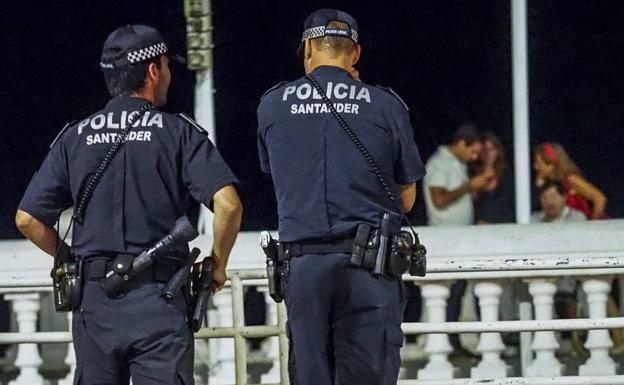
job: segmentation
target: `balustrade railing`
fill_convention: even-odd
[[[482,384],[486,379],[488,384],[624,384],[624,376],[617,375],[618,366],[608,351],[613,345],[607,329],[624,328],[624,317],[607,318],[607,300],[614,275],[624,273],[624,221],[605,221],[585,225],[558,227],[512,225],[440,229],[424,228],[418,229],[429,250],[429,274],[420,280],[405,276],[407,283],[420,286],[426,315],[421,322],[405,323],[403,327],[405,334],[427,335],[424,344],[409,346],[408,350],[419,349],[425,358],[413,379],[401,378],[398,384]],[[234,269],[229,272],[230,280],[225,290],[214,296],[209,314],[210,324],[195,335],[199,340],[196,361],[196,380],[198,384],[245,384],[254,382],[287,384],[287,340],[284,330],[286,315],[284,307],[267,300],[270,324],[265,326],[244,326],[243,295],[245,285],[265,285],[263,259],[256,245],[257,234],[242,234],[231,260]],[[40,370],[47,357],[36,346],[41,343],[67,344],[72,340],[69,331],[43,331],[37,327],[40,297],[49,297],[48,265],[51,261],[25,242],[12,241],[11,245],[0,241],[0,257],[10,260],[0,272],[0,291],[11,304],[16,323],[15,332],[0,333],[0,344],[17,344],[14,366],[19,370],[11,384],[41,385],[46,381]],[[579,288],[586,296],[589,319],[553,320],[553,301],[558,277],[572,275],[581,283]],[[450,284],[456,279],[467,279],[473,282],[480,313],[480,321],[447,323],[445,319]],[[587,360],[571,373],[557,355],[559,344],[556,332],[566,330],[588,330],[585,348],[590,352]],[[525,287],[533,316],[527,319],[526,310],[521,320],[499,320],[503,283],[512,278]],[[462,363],[470,366],[468,372],[449,359],[450,347],[448,333],[479,333],[475,351],[481,358],[475,363]],[[500,333],[531,332],[529,340],[521,338],[521,366],[511,369],[502,354],[506,347]],[[259,362],[248,360],[247,338],[264,337],[262,369],[251,368]],[[64,358],[67,375],[59,384],[69,384],[76,361],[71,348]],[[462,371],[471,378],[454,378]],[[410,365],[410,357],[404,357],[404,365]],[[208,239],[200,239],[198,245],[209,243]]]

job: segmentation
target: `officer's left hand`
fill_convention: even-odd
[[[223,289],[224,286],[227,279],[227,277],[225,269],[219,268],[214,268],[212,272],[212,293],[216,293]]]

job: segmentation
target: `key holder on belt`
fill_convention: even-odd
[[[413,237],[412,251],[415,257],[421,261],[422,267],[417,269],[410,266],[410,274],[415,275],[424,276],[426,268],[426,249],[420,243],[419,238],[403,209],[394,192],[388,183],[383,171],[379,166],[370,153],[358,137],[351,129],[342,116],[337,111],[332,103],[317,81],[313,76],[308,74],[304,77],[309,81],[319,94],[338,123],[362,155],[375,174],[382,188],[391,201],[393,202],[407,223]]]
[[[152,110],[154,106],[148,102],[131,115],[126,126],[121,129],[121,133],[117,136],[115,141],[112,145],[99,166],[95,174],[91,176],[86,185],[82,190],[80,197],[77,201],[72,219],[81,224],[84,222],[84,217],[86,209],[93,195],[96,188],[100,182],[103,176],[122,147],[127,141],[131,129],[136,122],[148,111]]]

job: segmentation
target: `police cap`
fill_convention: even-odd
[[[100,67],[105,70],[112,70],[130,64],[134,64],[160,56],[165,54],[169,54],[171,59],[180,63],[185,63],[185,61],[180,55],[173,55],[169,52],[169,48],[161,35],[156,29],[146,25],[128,25],[117,29],[110,34],[104,43],[101,56]]]
[[[335,36],[348,38],[358,45],[358,25],[354,18],[347,13],[336,9],[319,9],[308,16],[304,23],[304,30],[301,41],[297,51],[298,56],[302,58],[304,41],[310,39],[326,36]],[[348,29],[336,28],[328,28],[327,25],[333,21],[343,22],[348,25]]]

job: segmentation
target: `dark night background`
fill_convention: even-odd
[[[215,101],[218,147],[241,181],[245,208],[244,229],[253,231],[276,223],[272,185],[259,171],[255,138],[256,122],[255,111],[260,95],[278,81],[293,79],[302,75],[302,67],[295,55],[305,16],[319,7],[343,8],[358,20],[363,53],[359,69],[364,82],[392,86],[409,106],[416,140],[424,160],[441,144],[447,142],[456,124],[467,119],[500,135],[512,160],[512,131],[510,5],[507,1],[432,0],[428,1],[265,1],[213,0]],[[18,236],[13,224],[14,211],[31,176],[43,159],[50,143],[67,121],[81,118],[101,108],[108,98],[98,65],[101,46],[109,31],[128,23],[147,23],[161,30],[179,52],[185,50],[185,25],[182,0],[5,2],[0,16],[0,39],[3,48],[0,57],[0,114],[3,127],[0,199],[1,203],[0,234],[4,239]],[[624,188],[624,163],[620,161],[620,150],[624,145],[624,134],[619,126],[624,117],[624,77],[620,74],[624,66],[624,1],[547,1],[528,1],[529,26],[530,116],[532,145],[545,140],[561,142],[589,179],[607,194],[610,216],[624,217],[624,203],[619,192]],[[168,111],[193,112],[194,73],[177,67],[169,94]],[[423,223],[422,199],[412,215],[417,223]]]

